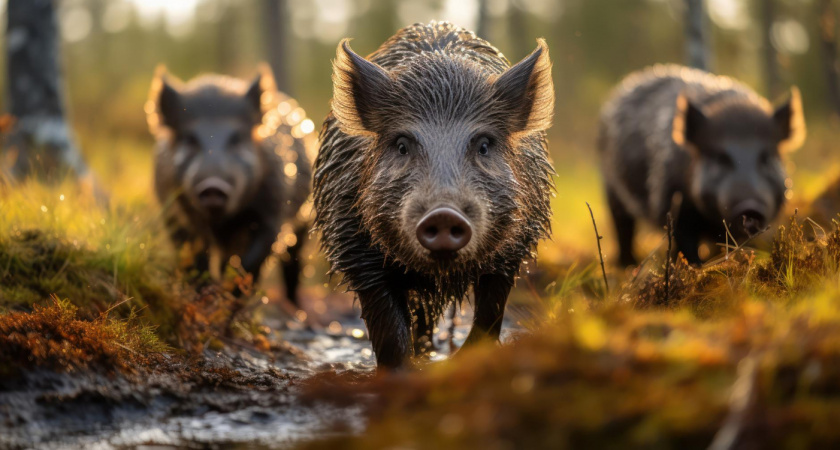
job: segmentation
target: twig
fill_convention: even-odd
[[[739,363],[737,371],[737,377],[733,385],[729,403],[729,413],[720,429],[715,435],[711,444],[708,448],[712,450],[727,450],[735,448],[743,429],[750,409],[755,404],[756,390],[756,380],[758,372],[758,359],[756,355],[750,354]]]
[[[805,222],[809,223],[811,226],[816,238],[820,240],[824,240],[827,234],[824,228],[812,219],[810,217],[806,217]]]
[[[448,329],[448,343],[450,354],[454,354],[457,349],[457,347],[454,341],[454,336],[456,324],[456,319],[458,307],[459,305],[457,301],[452,304],[450,316],[450,323]]]
[[[110,307],[103,313],[101,314],[106,317],[107,317],[112,310],[132,300],[134,298],[132,297],[125,297],[123,300],[115,304]]]
[[[728,245],[725,246],[729,249],[732,249],[733,254],[743,249],[751,242],[756,238],[770,230],[772,226],[768,226],[763,229],[751,235],[743,242],[733,247]],[[712,267],[723,262],[727,260],[726,258],[720,258],[720,256],[717,260],[709,261],[703,265],[704,270],[706,268]],[[719,243],[716,245],[720,245]]]
[[[666,216],[667,220],[667,224],[668,248],[666,256],[665,277],[665,283],[664,304],[669,303],[670,285],[670,273],[673,238],[673,221],[671,213],[669,211]]]
[[[586,204],[589,210],[593,225],[596,236],[597,247],[598,249],[603,278],[605,285],[605,298],[609,293],[609,287],[606,272],[603,254],[601,247],[601,241],[603,238],[598,231],[597,226],[592,209],[589,203],[587,201]]]

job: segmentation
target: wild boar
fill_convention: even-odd
[[[646,220],[658,226],[665,226],[667,213],[673,209],[675,247],[691,264],[700,264],[699,246],[704,237],[723,244],[727,226],[735,239],[742,240],[764,228],[779,212],[785,200],[786,178],[783,160],[786,154],[800,146],[805,138],[805,127],[799,91],[794,87],[788,100],[773,110],[769,102],[744,85],[732,79],[685,67],[669,65],[653,67],[630,75],[619,86],[602,110],[598,145],[608,204],[614,220],[620,250],[619,261],[624,266],[636,264],[632,246],[636,220]]]
[[[549,235],[553,173],[546,147],[545,131],[551,126],[554,98],[548,47],[541,39],[533,53],[512,67],[497,49],[471,32],[443,21],[404,27],[366,59],[353,52],[345,39],[339,44],[334,65],[332,110],[322,129],[320,151],[315,165],[314,188],[316,223],[333,272],[341,272],[349,289],[357,293],[379,367],[404,367],[413,352],[419,354],[429,347],[435,322],[448,303],[462,300],[473,286],[475,319],[466,344],[499,337],[506,301],[522,261],[533,256],[537,242]]]
[[[255,282],[259,277],[262,265],[274,248],[281,250],[280,260],[288,299],[295,302],[300,270],[300,251],[308,232],[306,202],[311,190],[311,161],[316,149],[313,124],[294,100],[276,90],[270,69],[262,65],[259,75],[251,82],[220,75],[205,75],[182,84],[160,69],[154,80],[147,109],[150,127],[157,140],[155,163],[155,189],[158,199],[165,207],[167,227],[173,244],[186,254],[187,267],[218,278],[228,263],[253,275]]]

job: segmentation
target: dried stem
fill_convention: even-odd
[[[605,264],[603,254],[601,247],[601,240],[604,238],[599,233],[592,209],[589,203],[587,201],[586,204],[589,210],[594,229],[596,235],[596,239],[602,273],[605,285],[605,298],[609,293],[609,288],[608,281],[606,273]]]
[[[667,304],[670,298],[670,274],[672,254],[673,234],[673,222],[672,215],[669,211],[667,214],[667,224],[668,248],[666,257],[665,274],[665,282],[664,303]]]

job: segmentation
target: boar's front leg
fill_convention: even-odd
[[[699,255],[700,236],[702,231],[703,217],[695,207],[684,201],[680,208],[679,214],[674,227],[674,241],[677,251],[683,254],[687,261],[692,265],[699,266],[702,262]],[[669,255],[675,257],[678,255]]]
[[[487,274],[480,277],[474,289],[475,293],[475,306],[473,326],[466,340],[464,345],[471,345],[487,339],[498,341],[500,334],[506,302],[513,284],[513,276],[502,274]]]
[[[410,316],[405,293],[388,287],[377,287],[358,291],[362,311],[361,315],[366,324],[370,337],[377,362],[377,366],[391,369],[403,367],[408,363],[411,353]]]
[[[278,231],[273,227],[266,224],[262,224],[255,229],[251,235],[252,239],[248,248],[244,255],[241,256],[241,263],[244,271],[253,275],[253,280],[255,284],[258,280],[262,266],[265,260],[271,253],[272,246],[276,240]]]
[[[307,229],[304,225],[295,230],[296,241],[294,246],[288,247],[286,257],[281,260],[280,266],[285,285],[287,300],[299,307],[297,291],[299,285],[301,268],[301,252],[307,233]]]

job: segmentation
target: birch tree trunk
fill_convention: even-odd
[[[88,169],[74,141],[71,129],[66,120],[59,48],[59,38],[54,0],[9,0],[7,10],[8,25],[6,38],[9,111],[14,121],[4,149],[3,165],[5,170],[14,180],[33,175],[51,181],[58,181],[66,175],[88,176]]]

